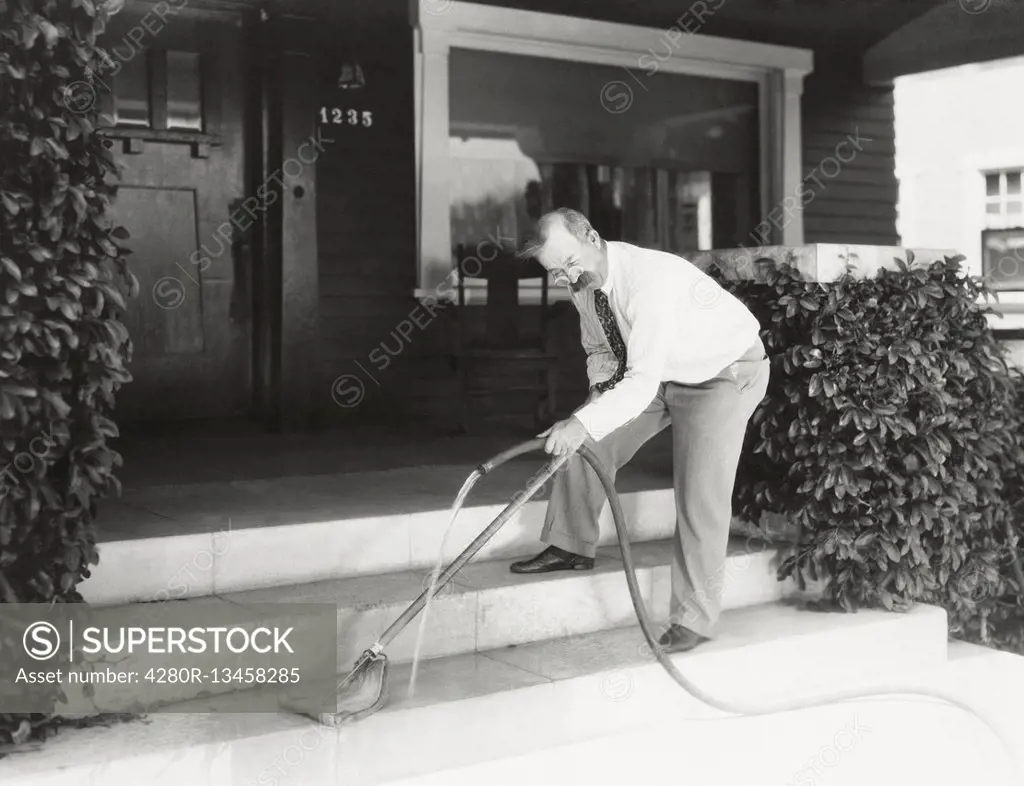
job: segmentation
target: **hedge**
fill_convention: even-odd
[[[989,644],[996,628],[1005,641],[1019,625],[1018,599],[1024,589],[1017,541],[1021,532],[1024,479],[1024,382],[1010,367],[986,320],[992,293],[983,280],[963,274],[961,256],[921,267],[908,253],[908,260],[870,280],[847,276],[830,284],[806,281],[792,265],[781,265],[763,284],[732,281],[719,270],[711,273],[750,307],[762,324],[764,341],[772,358],[772,378],[767,395],[752,419],[736,486],[735,509],[750,521],[760,521],[762,513],[778,514],[795,524],[796,536],[780,567],[779,578],[824,581],[830,606],[850,611],[866,605],[904,611],[918,601],[944,606],[954,634]]]

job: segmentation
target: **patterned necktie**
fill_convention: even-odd
[[[602,393],[610,389],[623,379],[626,369],[626,347],[611,308],[606,294],[600,290],[595,290],[594,298],[597,315],[612,350],[618,361],[618,369],[611,379],[595,385],[595,389]]]

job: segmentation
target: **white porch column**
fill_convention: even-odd
[[[771,74],[769,81],[771,85],[770,120],[774,158],[779,168],[772,179],[771,200],[765,220],[771,228],[772,243],[781,246],[801,246],[804,242],[804,205],[800,195],[800,184],[804,177],[804,146],[801,130],[800,102],[804,92],[804,72],[794,69],[780,69]]]
[[[417,109],[417,129],[420,172],[418,290],[432,293],[452,270],[452,256],[450,212],[449,162],[449,45],[444,36],[429,28],[420,28],[419,35],[421,47],[418,73],[421,80],[420,98]]]
[[[803,204],[798,188],[803,178],[803,156],[801,126],[801,105],[804,70],[785,68],[771,71],[763,84],[764,97],[762,101],[764,138],[762,149],[766,159],[762,165],[762,175],[765,179],[763,190],[766,199],[765,214],[755,233],[770,244],[793,246],[804,244]]]
[[[799,186],[803,178],[803,156],[801,124],[801,107],[804,73],[793,69],[787,69],[783,72],[781,106],[782,113],[783,165],[783,206],[793,206],[787,210],[782,229],[782,243],[786,245],[804,244],[803,202],[799,195]]]

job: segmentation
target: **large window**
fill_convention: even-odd
[[[477,242],[495,232],[522,243],[539,214],[560,206],[574,207],[586,213],[602,236],[676,252],[738,246],[758,222],[760,213],[758,88],[757,83],[659,73],[517,55],[452,48],[449,63],[451,244]]]

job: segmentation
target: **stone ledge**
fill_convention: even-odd
[[[896,258],[906,261],[907,251],[913,251],[915,265],[927,265],[957,255],[953,250],[908,248],[889,246],[842,244],[808,244],[796,246],[766,246],[759,248],[743,248],[685,252],[683,256],[705,271],[715,264],[731,278],[759,281],[764,281],[767,273],[774,267],[786,263],[793,265],[811,281],[826,282],[835,281],[848,272],[859,278],[873,278],[883,269],[897,270]]]

